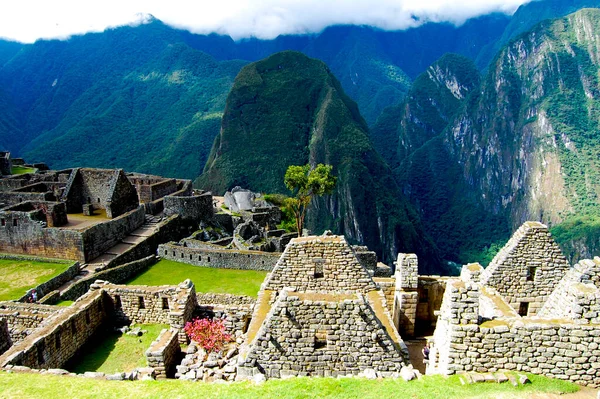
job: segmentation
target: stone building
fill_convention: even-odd
[[[296,238],[289,243],[272,272],[263,283],[248,332],[246,347],[239,364],[238,375],[249,376],[263,372],[269,379],[293,375],[316,376],[331,376],[361,373],[370,368],[382,376],[391,376],[408,363],[408,353],[405,345],[394,327],[385,294],[358,259],[344,237],[326,235]]]
[[[525,222],[485,270],[478,264],[464,265],[460,278],[448,279],[432,343],[428,373],[493,372],[501,370],[512,370],[534,373],[596,387],[600,385],[600,258],[582,261],[570,269],[545,226],[536,222]]]
[[[78,168],[73,170],[65,188],[62,199],[66,203],[68,213],[79,213],[83,212],[86,205],[94,210],[104,210],[108,218],[112,219],[137,208],[139,204],[138,196],[135,188],[127,178],[122,170],[118,169],[113,170],[82,168]]]

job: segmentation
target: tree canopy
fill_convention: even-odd
[[[285,174],[284,181],[285,185],[294,195],[287,200],[287,204],[292,210],[296,219],[296,225],[299,236],[301,236],[307,208],[313,196],[320,196],[332,193],[337,181],[337,177],[332,174],[332,165],[319,164],[314,168],[307,164],[302,166],[296,165],[289,166]]]

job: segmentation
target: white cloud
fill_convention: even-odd
[[[107,28],[137,22],[142,14],[151,14],[165,23],[197,33],[215,32],[230,35],[235,39],[253,36],[265,39],[273,38],[281,34],[308,33],[318,32],[330,25],[341,24],[370,25],[389,30],[404,29],[417,24],[414,16],[422,22],[429,21],[439,22],[444,21],[460,24],[469,18],[496,11],[511,13],[521,4],[530,0],[218,0],[105,0],[101,1],[81,0],[10,0],[0,2],[0,37],[26,42],[32,42],[39,38],[64,38],[74,34],[101,31]]]

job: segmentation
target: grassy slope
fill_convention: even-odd
[[[533,383],[523,386],[514,387],[509,384],[489,384],[461,385],[457,376],[446,379],[440,376],[427,377],[407,383],[400,379],[396,380],[387,379],[382,381],[353,378],[334,379],[330,378],[297,378],[286,380],[270,380],[260,386],[245,382],[228,384],[211,384],[180,381],[119,382],[32,374],[7,374],[0,371],[0,382],[3,398],[12,399],[38,398],[42,395],[48,399],[73,397],[101,399],[118,397],[124,399],[155,398],[250,398],[279,398],[283,399],[316,398],[363,399],[396,398],[426,399],[437,398],[453,399],[488,398],[501,397],[505,399],[528,398],[531,394],[540,392],[557,393],[576,392],[579,388],[571,383],[534,376],[529,376]]]
[[[161,330],[169,327],[166,325],[156,325],[133,325],[132,327],[138,326],[148,331],[140,337],[136,337],[111,331],[100,331],[93,336],[81,350],[80,355],[70,360],[69,365],[65,366],[67,370],[77,373],[83,373],[87,371],[92,371],[103,372],[107,374],[111,374],[119,372],[129,372],[138,367],[146,367],[147,363],[145,355],[145,351],[149,348],[151,344],[158,336]]]
[[[226,293],[238,295],[245,295],[256,297],[261,284],[267,273],[259,271],[244,270],[221,269],[206,267],[200,267],[163,259],[156,264],[150,267],[147,271],[126,283],[129,285],[148,285],[152,286],[163,285],[175,285],[180,283],[186,279],[190,279],[194,282],[196,291],[199,292]]]
[[[12,300],[17,299],[24,295],[27,290],[40,284],[65,271],[71,264],[67,262],[41,262],[25,260],[0,259],[0,300]]]
[[[12,174],[15,175],[23,174],[28,173],[33,173],[37,170],[34,168],[26,167],[18,165],[12,167]]]

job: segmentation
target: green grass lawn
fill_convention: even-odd
[[[400,398],[421,399],[440,398],[449,399],[500,398],[504,399],[527,398],[537,393],[549,393],[558,394],[576,392],[579,388],[571,383],[534,376],[529,376],[533,383],[522,386],[514,387],[508,383],[501,384],[483,383],[472,385],[461,385],[457,377],[428,376],[418,380],[406,382],[400,379],[370,380],[355,378],[296,378],[285,380],[270,380],[260,385],[243,382],[227,384],[214,384],[173,380],[121,382],[34,374],[25,374],[0,372],[0,385],[3,398],[27,398],[38,399],[42,397],[49,399],[58,398],[113,398],[128,399],[151,398],[249,398],[259,398],[264,399],[275,398],[288,399],[311,398],[361,399],[380,398]]]
[[[28,289],[33,288],[63,272],[71,266],[72,262],[51,261],[53,262],[41,262],[28,260],[0,259],[0,300],[12,300],[17,299],[24,295]]]
[[[12,171],[11,171],[13,175],[16,175],[28,173],[33,173],[38,169],[34,168],[26,167],[18,165],[14,165],[16,166],[12,166]]]
[[[158,336],[161,330],[169,327],[165,325],[139,325],[144,330],[149,331],[140,337],[131,336],[111,331],[99,330],[86,344],[80,352],[86,354],[83,356],[78,356],[70,361],[66,368],[67,370],[78,373],[83,373],[87,371],[95,371],[110,374],[118,372],[127,372],[139,367],[147,367],[145,352],[151,344]]]
[[[128,285],[147,285],[151,286],[166,285],[175,285],[180,283],[186,279],[191,279],[194,283],[197,292],[214,293],[226,293],[238,295],[245,295],[256,297],[261,284],[267,273],[262,271],[243,270],[221,269],[195,266],[163,259],[151,267],[147,271],[127,282]]]
[[[54,305],[59,306],[67,307],[74,303],[74,301],[72,300],[60,300]]]

